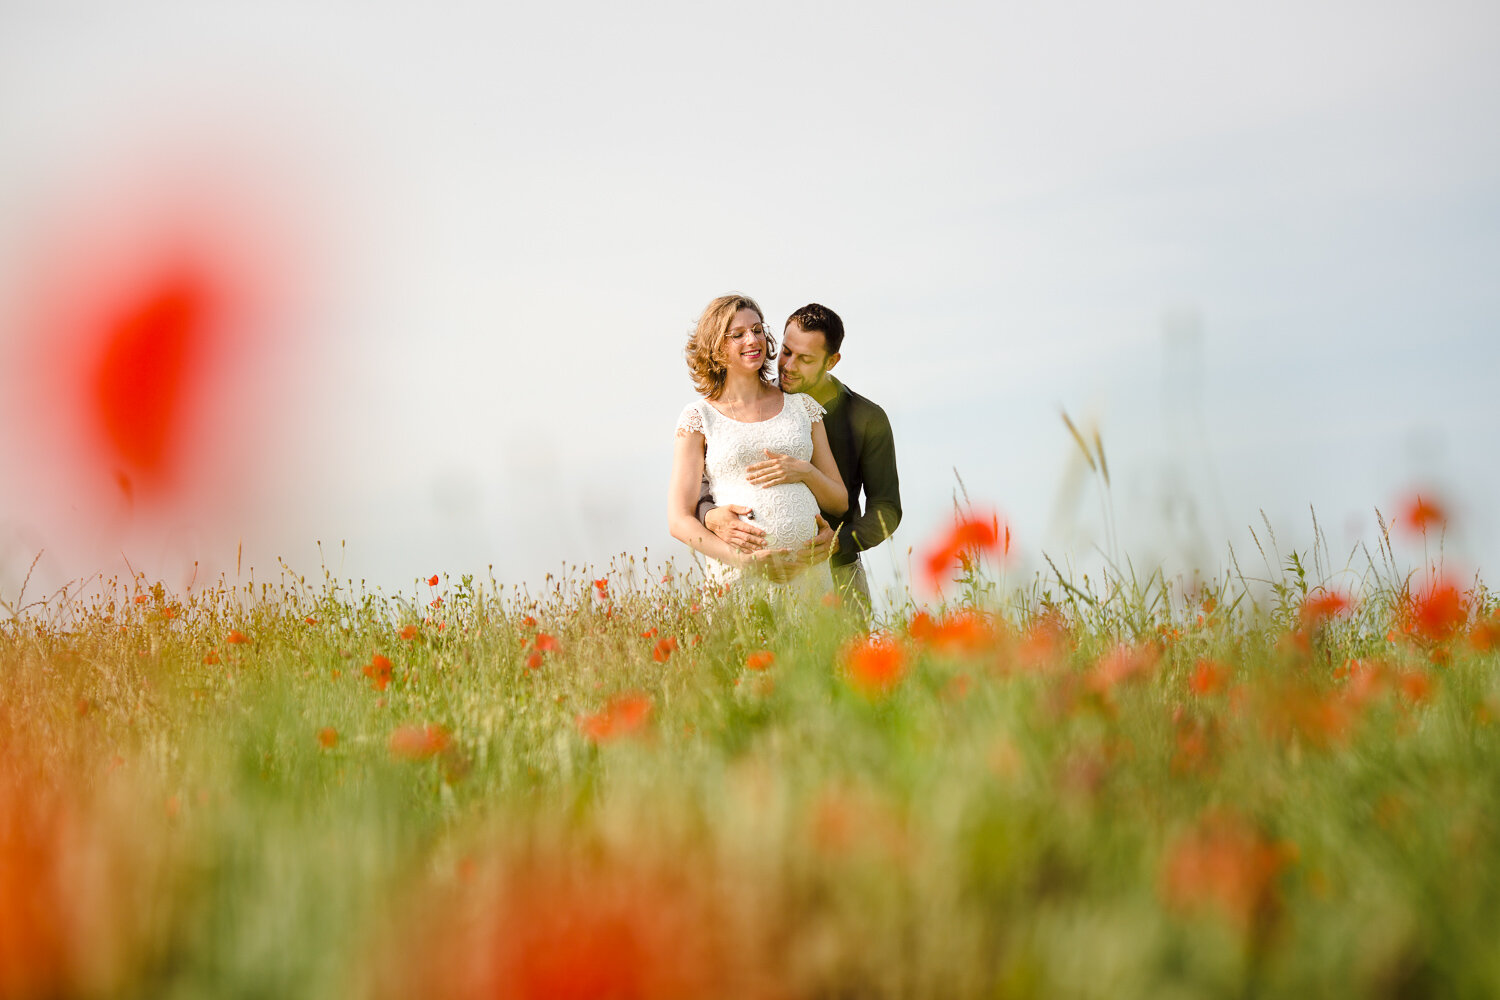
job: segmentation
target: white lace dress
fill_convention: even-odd
[[[739,504],[753,509],[753,523],[766,530],[766,546],[795,548],[817,535],[818,502],[805,483],[789,483],[768,487],[753,485],[745,478],[748,465],[766,460],[766,449],[810,462],[813,453],[812,424],[822,420],[825,410],[809,393],[783,394],[781,411],[775,416],[758,422],[740,422],[718,412],[706,399],[696,399],[685,407],[677,423],[677,434],[702,433],[706,440],[705,467],[716,505]],[[832,588],[829,565],[825,560],[800,574],[793,584],[818,593]],[[727,583],[739,579],[740,570],[711,558],[707,560],[709,579]]]

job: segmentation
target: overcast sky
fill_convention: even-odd
[[[1500,407],[1500,8],[1491,3],[793,4],[526,4],[253,4],[230,11],[200,4],[8,3],[0,17],[0,393],[0,597],[11,597],[40,549],[34,588],[131,565],[174,586],[236,562],[316,572],[320,539],[335,571],[397,590],[435,571],[533,583],[565,563],[605,564],[615,554],[687,555],[666,532],[665,495],[674,418],[692,393],[680,348],[701,307],[729,289],[756,296],[774,321],[814,299],[840,311],[849,330],[839,375],[892,417],[907,515],[894,541],[870,556],[878,581],[894,580],[951,509],[956,469],[972,497],[1008,515],[1026,567],[1046,552],[1083,567],[1107,541],[1100,501],[1058,412],[1099,429],[1109,461],[1118,552],[1135,563],[1220,572],[1266,513],[1285,549],[1311,544],[1311,506],[1339,562],[1409,490],[1437,490],[1454,510],[1447,557],[1466,568],[1500,565],[1500,476],[1491,457]],[[179,411],[244,451],[230,478],[153,521],[146,499],[71,504],[81,479],[38,457],[60,448],[35,397],[34,261],[95,231],[80,218],[111,217],[124,247],[151,234],[158,203],[187,183],[251,217],[282,275],[258,293],[277,298],[257,363],[236,369],[243,383]]]

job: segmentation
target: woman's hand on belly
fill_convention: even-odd
[[[765,448],[767,459],[746,466],[746,478],[753,485],[764,487],[805,482],[815,469],[811,463]]]

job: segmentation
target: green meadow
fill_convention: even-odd
[[[1331,570],[1325,552],[1258,553],[1259,574],[1185,579],[1002,574],[996,534],[958,529],[935,544],[934,583],[865,627],[836,603],[784,607],[753,592],[708,593],[671,567],[623,557],[606,569],[564,572],[532,592],[439,575],[394,598],[351,581],[291,574],[180,593],[133,578],[28,605],[7,594],[0,641],[0,997],[1148,997],[1241,995],[1476,996],[1500,994],[1500,622],[1482,583],[1445,577],[1438,565],[1399,566],[1386,539],[1364,568]]]

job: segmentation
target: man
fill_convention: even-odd
[[[893,436],[884,410],[846,387],[830,373],[840,359],[845,328],[838,314],[815,302],[794,312],[785,324],[778,368],[780,385],[785,393],[809,392],[827,410],[824,421],[830,448],[848,491],[849,506],[844,516],[826,516],[832,527],[821,532],[809,553],[812,560],[825,557],[831,546],[831,573],[840,594],[859,603],[867,614],[870,606],[869,587],[859,553],[884,541],[900,523],[901,511]],[[701,521],[719,537],[747,552],[764,546],[764,531],[752,522],[740,519],[751,510],[740,505],[715,506],[705,479],[697,513]]]

